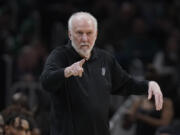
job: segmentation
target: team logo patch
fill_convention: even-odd
[[[104,68],[103,66],[101,72],[102,76],[105,76],[106,70],[105,66]]]

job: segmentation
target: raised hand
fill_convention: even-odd
[[[156,110],[161,110],[163,106],[163,96],[159,86],[155,81],[151,81],[149,82],[148,97],[149,101],[152,97],[154,95],[155,102]]]
[[[75,63],[70,66],[65,68],[64,73],[65,77],[67,78],[71,76],[77,76],[82,77],[82,75],[84,71],[83,67],[82,67],[85,62],[85,59],[83,59]]]

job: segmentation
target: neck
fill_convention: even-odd
[[[91,56],[91,53],[89,53],[89,54],[85,56],[80,54],[80,56],[86,59],[87,60],[89,60]]]

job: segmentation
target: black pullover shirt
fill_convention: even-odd
[[[73,48],[69,43],[68,45],[54,49],[49,56],[45,64],[44,69],[41,76],[41,80],[43,88],[49,92],[51,96],[51,135],[109,135],[109,123],[108,119],[110,103],[110,95],[113,94],[123,95],[138,94],[143,94],[147,93],[148,89],[148,85],[147,81],[137,81],[134,79],[124,71],[115,59],[115,58],[106,52],[97,48],[93,48],[91,56],[89,60],[84,63],[83,67],[84,71],[82,77],[76,77],[72,76],[68,78],[64,78],[64,69],[69,66],[78,61],[83,60],[80,56]]]

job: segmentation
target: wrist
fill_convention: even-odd
[[[65,78],[67,78],[71,76],[71,74],[70,70],[71,72],[70,67],[66,67],[64,70],[64,74]]]

